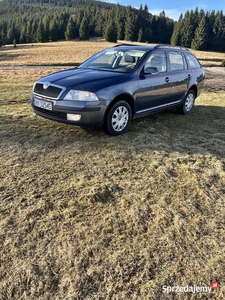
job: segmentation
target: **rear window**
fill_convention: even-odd
[[[186,52],[186,56],[189,64],[191,68],[199,68],[201,67],[200,64],[194,55],[188,53],[188,55]]]

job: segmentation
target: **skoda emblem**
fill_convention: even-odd
[[[49,87],[50,83],[49,82],[45,82],[43,85],[43,89],[47,89]]]

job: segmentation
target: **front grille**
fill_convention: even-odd
[[[51,111],[40,108],[39,107],[33,106],[34,112],[41,115],[41,116],[54,119],[67,120],[67,114],[63,112]]]
[[[41,83],[36,83],[35,87],[34,88],[34,93],[39,94],[37,95],[45,96],[50,98],[57,99],[59,95],[62,91],[62,88],[50,85],[45,89],[43,88],[43,84]]]

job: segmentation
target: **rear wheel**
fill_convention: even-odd
[[[179,110],[182,114],[186,115],[190,113],[194,106],[195,100],[195,92],[193,90],[189,90],[186,96],[182,106],[179,109]]]
[[[127,102],[122,100],[115,103],[110,109],[106,117],[104,127],[105,131],[109,134],[115,136],[122,134],[127,130],[131,120],[131,116],[132,114],[130,106]]]

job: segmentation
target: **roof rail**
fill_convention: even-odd
[[[126,46],[141,46],[136,44],[120,43],[122,44],[118,44],[112,47]]]
[[[167,44],[161,44],[154,47],[157,48],[172,48],[176,49],[185,50],[189,51],[189,49],[185,47],[175,45]]]

